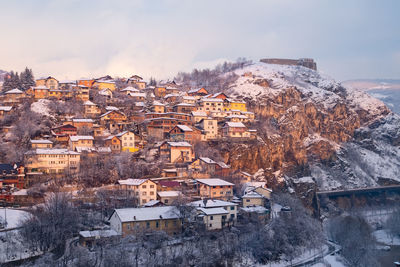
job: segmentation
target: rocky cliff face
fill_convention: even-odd
[[[375,168],[366,166],[375,162],[362,163],[363,166],[355,166],[350,162],[356,158],[355,154],[363,154],[365,149],[374,152],[376,157],[381,157],[382,162],[399,154],[400,134],[397,134],[400,128],[400,124],[396,124],[397,117],[390,113],[387,107],[380,101],[361,92],[348,90],[331,79],[311,70],[296,66],[282,66],[257,63],[236,71],[235,74],[239,77],[229,90],[230,94],[245,100],[259,121],[251,127],[257,128],[260,138],[255,142],[231,144],[221,151],[227,162],[234,168],[253,173],[260,169],[264,170],[266,179],[274,186],[278,180],[287,186],[301,188],[293,183],[304,176],[310,176],[321,189],[326,189],[386,183],[396,181],[395,172],[382,174],[377,171],[357,172],[357,168]],[[387,167],[394,168],[398,161],[391,158],[395,163]],[[379,134],[385,131],[388,137],[384,138]],[[380,149],[385,150],[385,154]]]

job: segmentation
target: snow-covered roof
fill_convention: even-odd
[[[75,142],[81,140],[94,140],[94,137],[92,136],[81,136],[78,135],[74,136],[70,136],[70,140],[73,142]]]
[[[241,122],[226,122],[226,126],[230,127],[239,128],[246,128],[246,126]]]
[[[233,186],[234,184],[218,178],[210,178],[206,179],[196,179],[197,182],[205,184],[209,186]]]
[[[148,180],[149,179],[134,179],[131,178],[123,180],[118,180],[118,182],[121,186],[122,185],[136,186],[140,185]]]
[[[114,211],[118,216],[122,222],[146,221],[152,220],[169,219],[178,219],[180,214],[179,210],[173,206],[165,206],[163,207],[155,207],[137,208],[133,208],[115,209]]]
[[[4,93],[7,94],[23,94],[24,92],[19,89],[15,88],[16,89],[12,89]]]
[[[92,123],[95,121],[92,119],[72,119],[73,122],[83,122]]]
[[[104,108],[108,111],[118,111],[119,109],[119,108],[112,106],[107,106]]]
[[[217,165],[221,167],[222,168],[230,168],[230,165],[228,165],[225,163],[221,161],[217,162]]]
[[[27,189],[21,189],[17,191],[12,193],[12,195],[16,196],[14,195],[20,196],[24,196],[28,195]]]
[[[192,112],[192,116],[203,117],[207,117],[207,113],[206,113],[202,111],[192,111],[191,114]]]
[[[214,199],[209,199],[205,201],[204,200],[200,200],[192,202],[191,202],[187,205],[198,207],[208,208],[219,207],[233,206],[237,206],[238,204],[231,202]]]
[[[205,97],[200,100],[202,102],[223,102],[223,100],[219,98],[207,98]]]
[[[179,94],[168,94],[163,97],[166,99],[172,97],[178,97],[181,95]]]
[[[115,81],[111,80],[97,80],[96,83],[104,83],[111,84],[115,84]]]
[[[192,96],[183,96],[183,99],[186,100],[196,100],[196,97]]]
[[[127,94],[133,97],[146,97],[146,93],[129,93]]]
[[[33,153],[34,154],[53,154],[51,155],[60,154],[77,155],[79,155],[79,153],[72,151],[71,151],[67,149],[57,149],[59,148],[45,149],[38,148],[35,150],[26,152],[29,154]]]
[[[89,100],[88,100],[84,102],[83,105],[92,106],[96,106],[96,104]]]
[[[198,210],[205,214],[206,215],[215,215],[224,214],[228,214],[229,212],[223,208],[197,208],[197,210]]]
[[[127,92],[125,91],[134,92],[139,92],[141,91],[131,86],[130,86],[128,87],[127,87],[121,90],[121,92]]]
[[[202,89],[204,88],[194,88],[196,89],[192,89],[187,92],[190,93],[195,93],[201,90]]]
[[[171,146],[176,147],[190,147],[193,145],[191,145],[187,142],[184,141],[180,142],[175,142],[170,141],[166,142]]]
[[[44,139],[40,139],[38,140],[30,140],[31,144],[53,144],[53,142],[49,140]]]
[[[177,104],[174,106],[180,106],[193,107],[196,105],[192,104],[182,102],[182,103]]]
[[[100,95],[107,96],[112,95],[112,91],[108,88],[104,88],[106,89],[103,89],[100,91],[99,92]]]
[[[263,213],[267,213],[268,211],[268,209],[264,207],[260,206],[250,206],[246,207],[240,208],[242,211],[249,212]]]
[[[0,111],[8,111],[6,112],[11,111],[12,107],[13,106],[0,106]]]
[[[265,197],[260,194],[254,191],[250,191],[248,192],[244,195],[243,196],[242,198],[263,198]]]
[[[111,153],[111,148],[109,147],[96,147],[96,151],[100,153]]]
[[[58,84],[75,84],[76,82],[76,80],[63,80],[58,82],[60,83]]]
[[[111,110],[109,111],[108,111],[105,113],[101,115],[100,114],[100,118],[101,118],[109,114],[114,111],[117,111],[115,110]]]
[[[198,158],[202,161],[203,161],[208,164],[215,164],[217,163],[213,160],[207,157],[202,157]]]
[[[41,85],[39,86],[33,87],[33,89],[42,90],[49,90],[49,88],[43,85]]]
[[[193,131],[189,126],[183,125],[177,125],[178,128],[185,132],[192,132]]]
[[[96,238],[107,237],[118,236],[121,234],[118,234],[115,230],[109,229],[111,230],[101,230],[85,231],[81,231],[80,230],[79,235],[85,238],[89,238],[92,237]]]
[[[115,135],[117,137],[121,137],[126,134],[128,133],[132,133],[128,131],[124,131]]]
[[[147,207],[151,207],[156,205],[160,203],[160,201],[158,200],[151,200],[147,202],[142,206]]]
[[[235,103],[246,104],[246,102],[240,100],[230,99],[232,98],[228,98],[225,100],[231,103]]]
[[[157,192],[158,196],[163,197],[177,197],[181,195],[182,193],[179,191],[159,191],[161,192]]]
[[[266,186],[266,182],[252,181],[250,182],[246,182],[244,186],[247,187],[264,187]],[[250,176],[253,176],[249,174],[247,174]]]
[[[164,106],[166,105],[158,101],[153,101],[153,106]]]
[[[248,119],[248,117],[244,115],[229,115],[231,116],[227,116],[226,119],[231,119],[235,118],[244,119]]]

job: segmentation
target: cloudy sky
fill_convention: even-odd
[[[32,67],[36,76],[52,75],[60,79],[91,77],[107,74],[121,76],[139,74],[147,78],[151,76],[161,79],[173,77],[178,71],[188,71],[195,67],[211,67],[220,62],[244,57],[255,60],[265,57],[285,57],[289,58],[312,57],[317,61],[319,70],[339,80],[358,78],[400,78],[400,1],[394,0],[381,1],[357,0],[248,0],[244,1],[228,0],[109,0],[20,0],[16,1],[0,0],[0,69],[21,71],[25,66]]]

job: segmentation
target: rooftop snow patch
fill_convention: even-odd
[[[176,207],[172,206],[166,206],[164,207],[157,207],[137,208],[133,208],[115,209],[114,211],[118,216],[122,222],[147,221],[150,220],[160,220],[160,218],[165,219],[178,219],[180,212]]]
[[[235,185],[231,183],[221,179],[217,178],[210,178],[206,179],[196,179],[197,182],[205,184],[209,186],[231,186]]]

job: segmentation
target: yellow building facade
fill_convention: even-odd
[[[48,174],[78,173],[79,169],[80,159],[80,154],[76,152],[65,149],[36,149],[25,153],[25,167],[28,172],[36,172],[34,171],[42,172]]]

